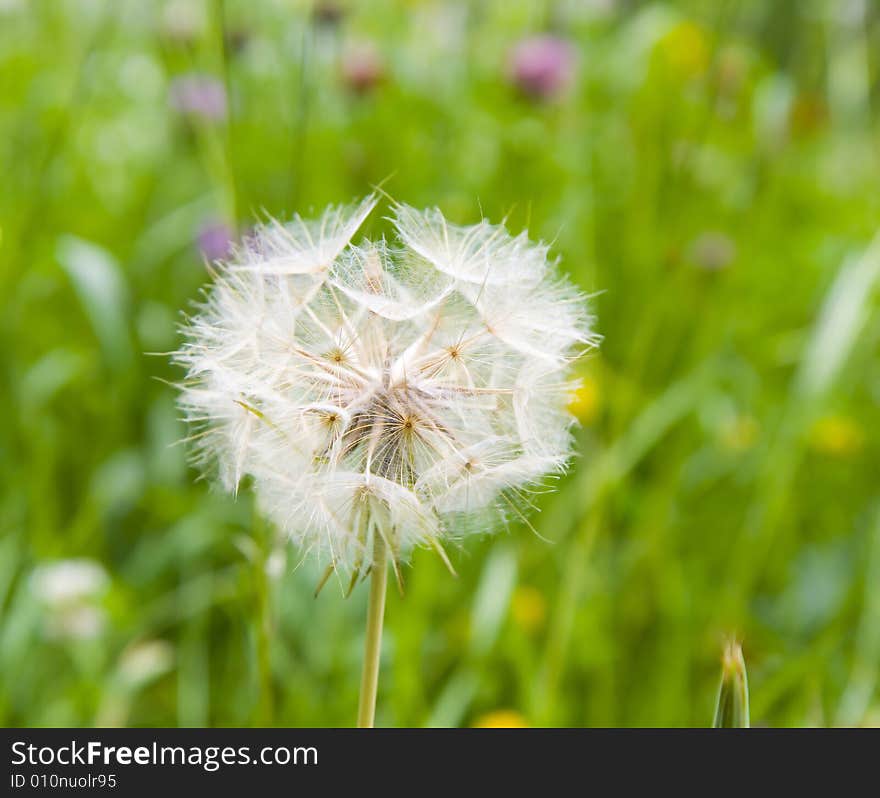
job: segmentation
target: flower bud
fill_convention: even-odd
[[[722,658],[722,672],[713,724],[713,728],[746,728],[750,727],[749,712],[749,698],[747,673],[741,646],[735,642],[731,642],[726,645]]]

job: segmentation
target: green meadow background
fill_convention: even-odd
[[[452,551],[456,580],[429,551],[414,555],[403,596],[389,595],[377,721],[379,725],[685,726],[711,724],[724,641],[741,640],[749,671],[754,725],[880,725],[880,315],[877,311],[880,276],[880,5],[836,0],[647,3],[634,0],[308,3],[291,0],[0,0],[0,721],[3,725],[344,726],[355,722],[367,590],[346,599],[332,580],[316,600],[318,573],[261,521],[246,490],[236,501],[204,483],[188,465],[172,382],[182,377],[164,354],[178,345],[177,324],[210,279],[199,243],[225,226],[239,235],[268,214],[282,218],[365,196],[374,185],[415,206],[437,205],[454,221],[473,224],[481,215],[550,242],[564,269],[588,294],[604,341],[579,367],[585,381],[571,408],[579,420],[575,465],[530,520]],[[568,41],[574,56],[565,85],[530,93],[512,76],[512,47],[538,33]],[[174,94],[189,75],[227,112],[182,109]],[[363,232],[388,231],[378,212]]]

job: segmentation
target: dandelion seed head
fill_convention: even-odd
[[[196,460],[204,469],[214,468],[225,487],[234,492],[245,477],[251,480],[261,509],[304,551],[341,569],[358,571],[370,558],[372,542],[381,535],[395,560],[403,560],[415,546],[437,545],[521,516],[524,495],[547,476],[564,470],[570,449],[571,362],[595,343],[584,297],[558,274],[545,246],[485,221],[469,226],[450,225],[439,211],[395,205],[392,218],[397,240],[353,241],[376,202],[373,196],[355,206],[330,208],[318,219],[261,225],[223,261],[215,264],[216,280],[185,329],[185,342],[175,357],[187,372],[179,401],[191,425]]]

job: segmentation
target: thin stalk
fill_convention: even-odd
[[[257,564],[260,571],[257,575],[258,624],[256,644],[260,694],[258,709],[258,717],[261,725],[271,725],[274,720],[274,693],[271,669],[271,609],[269,577],[266,573],[266,561],[262,560]]]
[[[385,542],[381,534],[374,530],[374,548],[369,599],[367,615],[365,651],[363,664],[357,726],[361,728],[372,728],[374,724],[375,710],[380,660],[382,631],[387,581],[387,555]]]
[[[219,38],[219,44],[224,86],[227,100],[227,113],[224,130],[224,139],[221,146],[222,152],[221,162],[222,176],[226,193],[227,211],[231,224],[236,228],[238,223],[239,199],[234,160],[233,91],[226,13],[225,0],[215,0],[215,12]]]
[[[257,709],[257,723],[261,726],[273,725],[274,719],[274,691],[271,667],[272,606],[271,585],[267,567],[271,543],[269,535],[262,519],[255,509],[254,516],[255,541],[258,547],[254,557],[255,573],[255,596],[257,612],[256,647],[256,655],[258,672],[259,698]]]

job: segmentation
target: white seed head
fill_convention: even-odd
[[[395,244],[351,240],[377,202],[372,196],[353,208],[331,208],[318,220],[262,225],[227,262],[217,263],[215,283],[185,330],[186,342],[174,357],[188,370],[180,401],[192,426],[199,464],[217,466],[223,485],[234,492],[243,478],[251,477],[261,509],[302,548],[337,568],[357,570],[369,559],[374,535],[381,535],[396,561],[420,544],[433,546],[519,515],[517,499],[548,475],[563,471],[570,451],[570,363],[593,343],[585,297],[558,275],[545,247],[485,221],[469,227],[449,224],[438,210],[419,211],[401,204],[394,207]]]

